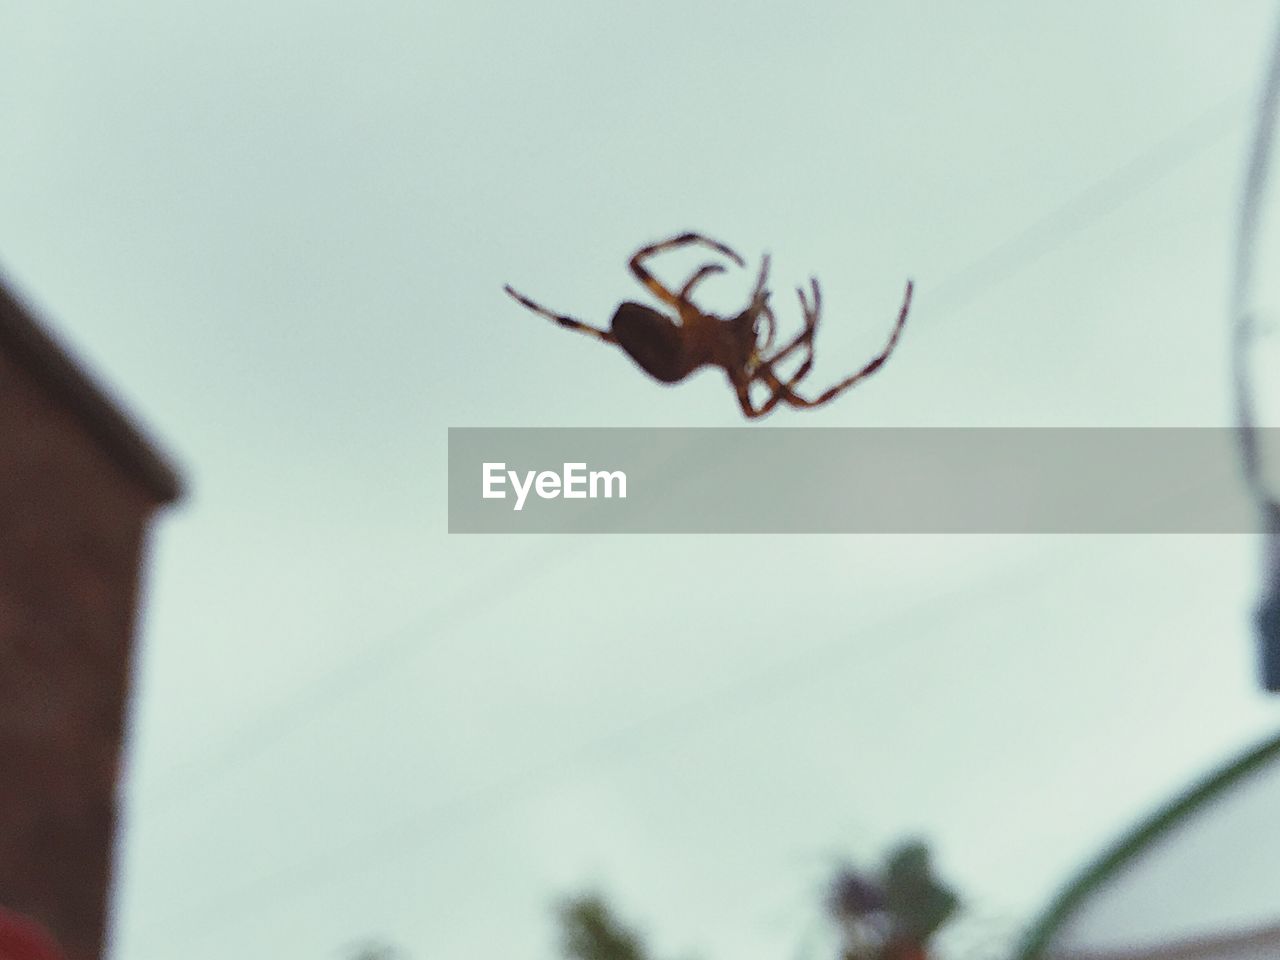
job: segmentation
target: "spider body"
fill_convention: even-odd
[[[611,321],[610,330],[617,343],[643,370],[661,382],[672,384],[684,379],[697,368],[689,353],[680,328],[667,316],[647,306],[632,302],[623,302],[616,311]]]
[[[675,384],[706,365],[723,368],[746,416],[753,419],[765,415],[781,402],[794,407],[817,407],[829,402],[883,365],[896,345],[909,310],[912,288],[910,282],[896,323],[886,347],[863,368],[811,401],[799,395],[794,388],[808,374],[813,362],[813,341],[820,315],[821,297],[817,280],[812,278],[812,304],[800,288],[797,292],[805,318],[804,328],[786,345],[770,356],[776,332],[776,320],[768,303],[767,279],[770,259],[765,255],[751,300],[742,312],[727,318],[704,312],[690,299],[697,285],[709,276],[725,269],[722,264],[708,263],[697,268],[677,293],[669,290],[648,271],[644,261],[661,251],[692,244],[705,245],[745,267],[743,259],[728,246],[696,233],[687,233],[642,248],[629,260],[631,272],[655,297],[675,310],[675,318],[642,304],[627,300],[615,310],[608,331],[548,310],[508,286],[504,290],[524,307],[559,324],[621,347],[638,366],[659,382]],[[774,366],[802,348],[806,358],[784,383],[777,374]],[[763,383],[771,394],[759,407],[754,405],[749,392],[755,383]]]

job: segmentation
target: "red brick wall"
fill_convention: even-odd
[[[0,905],[37,917],[59,938],[70,960],[98,960],[102,948],[115,824],[116,777],[123,740],[139,567],[152,500],[92,442],[71,412],[55,405],[13,360],[0,354]]]

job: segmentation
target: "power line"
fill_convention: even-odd
[[[1239,91],[1221,100],[1126,163],[1099,178],[1018,233],[994,247],[926,292],[929,301],[943,311],[957,311],[1003,280],[1038,261],[1077,234],[1131,200],[1242,126],[1249,94]]]
[[[478,578],[430,612],[427,622],[386,635],[379,644],[364,648],[295,693],[275,703],[202,756],[190,757],[179,765],[170,779],[171,790],[161,793],[156,802],[167,806],[178,794],[189,795],[262,752],[299,727],[316,711],[331,708],[335,702],[363,687],[409,657],[424,650],[423,633],[429,629],[437,635],[459,627],[492,608],[494,595],[503,592],[510,595],[551,573],[573,550],[555,546],[521,557],[503,569]]]
[[[499,570],[473,581],[424,617],[416,625],[385,635],[380,642],[362,649],[299,690],[268,708],[202,757],[188,758],[170,778],[171,790],[161,793],[156,803],[167,806],[181,795],[190,795],[263,752],[299,728],[319,710],[332,710],[335,704],[367,687],[412,657],[439,645],[445,637],[558,569],[564,563],[589,547],[594,541],[578,537],[542,550],[531,551]],[[698,461],[685,455],[698,449],[697,441],[692,439],[674,459],[676,466],[661,479],[667,489],[711,467],[711,460]]]

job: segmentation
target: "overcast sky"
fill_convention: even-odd
[[[879,349],[909,276],[918,295],[899,353],[876,377],[819,412],[780,412],[760,426],[1212,426],[1230,422],[1226,334],[1232,247],[1251,113],[1276,14],[1271,2],[883,3],[316,3],[0,2],[0,269],[183,467],[192,495],[158,521],[147,578],[114,926],[113,960],[334,957],[366,936],[393,942],[415,960],[554,957],[553,899],[597,885],[650,932],[660,955],[740,960],[793,957],[819,921],[818,889],[837,855],[874,860],[901,834],[924,832],[979,919],[997,933],[1028,919],[1094,848],[1187,779],[1275,726],[1275,705],[1257,690],[1247,615],[1256,593],[1255,542],[1249,537],[451,537],[444,531],[448,426],[741,426],[737,403],[717,372],[663,389],[615,352],[531,316],[501,294],[508,282],[549,305],[604,324],[619,301],[643,295],[624,268],[635,247],[690,228],[708,232],[756,260],[770,250],[779,292],[816,273],[828,305],[812,382],[832,383]],[[752,277],[739,273],[706,286],[712,306],[740,305]]]

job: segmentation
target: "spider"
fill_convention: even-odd
[[[651,307],[628,301],[617,307],[608,331],[551,311],[505,285],[505,292],[528,309],[565,327],[621,347],[643,371],[662,383],[675,384],[706,365],[723,369],[748,420],[765,416],[780,403],[799,408],[815,408],[830,402],[879,369],[894,351],[909,311],[914,284],[909,280],[896,323],[884,348],[868,364],[811,400],[795,392],[796,385],[809,373],[813,363],[813,342],[820,316],[821,294],[817,278],[811,278],[811,301],[802,288],[796,288],[805,322],[800,333],[770,356],[777,328],[766,287],[770,262],[766,253],[751,299],[745,309],[733,317],[720,317],[701,310],[690,298],[699,283],[726,268],[720,263],[706,263],[697,268],[675,294],[651,274],[643,263],[658,253],[689,245],[703,245],[746,267],[743,258],[730,247],[697,233],[689,232],[640,248],[629,261],[630,271],[658,300],[674,309],[679,321]],[[774,367],[800,349],[806,357],[789,379],[782,380]],[[749,392],[756,382],[763,383],[771,393],[759,406],[754,406]]]

